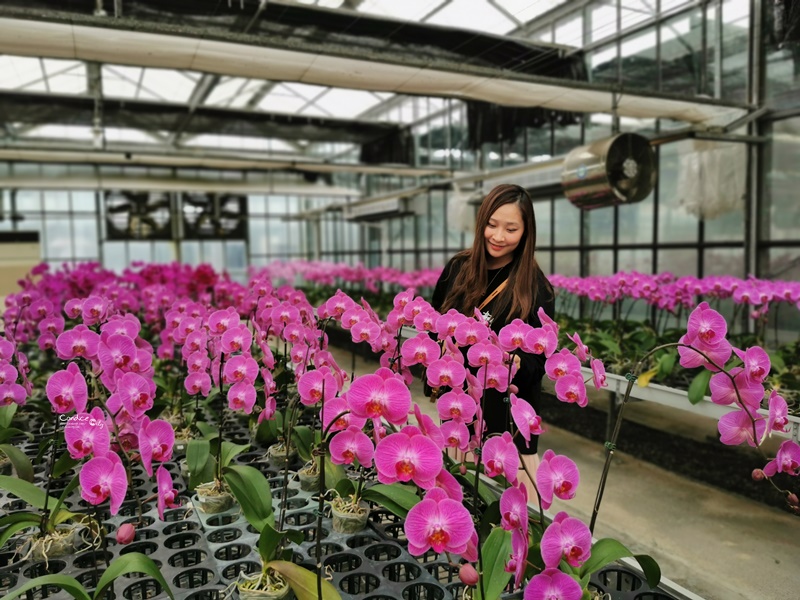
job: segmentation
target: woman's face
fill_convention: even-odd
[[[519,244],[524,234],[524,226],[521,211],[515,202],[500,206],[490,217],[484,232],[485,245],[488,256],[487,261],[489,268],[499,268],[511,262],[515,250]]]

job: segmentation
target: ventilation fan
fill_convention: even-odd
[[[105,206],[107,239],[114,240],[135,240],[172,239],[172,199],[169,193],[155,192],[136,192],[112,190],[105,193]]]
[[[245,217],[246,213],[246,197],[241,195],[194,193],[186,193],[182,195],[184,239],[245,239],[246,233]]]
[[[656,178],[656,160],[648,139],[638,134],[624,133],[573,149],[564,160],[561,178],[562,188],[567,198],[575,205],[585,210],[620,204],[626,204],[638,202],[646,198],[653,189]]]

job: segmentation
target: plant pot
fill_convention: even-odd
[[[6,457],[0,453],[0,475],[5,475],[9,476],[12,475],[12,464],[10,460]]]
[[[369,505],[365,502],[360,502],[358,506],[360,510],[357,512],[353,511],[349,503],[343,505],[351,508],[348,510],[342,510],[342,505],[335,500],[331,503],[332,523],[332,527],[335,532],[349,534],[356,533],[364,529],[368,520],[369,514]]]
[[[312,474],[307,473],[307,466],[297,472],[301,490],[306,491],[318,491],[320,478],[320,474],[318,471]]]
[[[282,442],[271,445],[267,450],[266,455],[274,467],[281,469],[286,468],[291,464],[295,462],[297,458],[297,452],[295,448],[288,446]]]
[[[231,494],[225,491],[220,492],[215,489],[216,485],[215,482],[207,482],[196,487],[196,505],[198,509],[205,514],[215,514],[223,512],[229,509],[234,504],[235,500]]]
[[[280,600],[288,595],[290,588],[287,582],[283,581],[283,585],[277,587],[273,589],[243,589],[241,585],[261,579],[262,574],[259,572],[252,575],[248,575],[244,573],[240,573],[239,578],[236,583],[236,587],[240,600]]]
[[[20,550],[20,554],[23,556],[30,554],[30,558],[34,560],[46,560],[66,556],[75,553],[76,549],[80,546],[81,539],[80,534],[82,527],[75,525],[67,525],[65,526],[59,526],[55,529],[59,534],[57,537],[49,539],[32,536],[24,543]]]

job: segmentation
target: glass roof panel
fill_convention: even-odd
[[[306,99],[311,100],[316,97],[329,88],[325,86],[314,85],[299,83],[283,83],[282,87],[286,88],[296,95]]]
[[[453,0],[425,21],[428,23],[437,24],[444,26],[476,30],[489,33],[498,34],[506,33],[516,28],[517,24],[511,20],[495,7],[489,4],[484,0]]]
[[[239,77],[222,77],[221,79],[213,89],[203,104],[224,107],[229,105],[229,104],[251,80]]]
[[[55,93],[72,94],[79,94],[86,93],[88,87],[87,80],[87,76],[85,63],[79,61],[48,59],[43,59],[44,70],[48,78],[48,84],[50,91]]]
[[[320,108],[313,103],[309,104],[301,110],[300,110],[298,114],[309,116],[325,117],[326,118],[333,117],[332,114]]]
[[[0,88],[5,89],[23,89],[37,81],[41,80],[44,76],[42,71],[41,64],[38,58],[34,58],[5,55],[0,55]]]
[[[291,113],[295,113],[301,109],[308,101],[291,93],[287,93],[287,90],[276,89],[269,93],[258,105],[258,109],[270,112]]]
[[[556,7],[566,2],[568,0],[496,0],[496,3],[510,13],[517,19],[523,23],[526,23]]]
[[[250,137],[204,134],[196,136],[185,142],[184,146],[196,146],[250,150],[289,152],[296,152],[296,149],[287,143],[281,140]]]
[[[655,16],[655,3],[650,0],[626,0],[622,2],[621,15],[621,26],[622,30],[626,29]]]
[[[365,91],[340,88],[332,88],[325,94],[316,100],[315,104],[322,109],[331,113],[333,116],[345,118],[353,118],[382,101],[375,94]]]
[[[152,135],[146,132],[137,129],[106,127],[104,131],[106,140],[110,142],[152,143],[159,139],[157,135]]]
[[[188,101],[200,77],[198,73],[167,69],[146,68],[142,76],[142,89],[171,102],[184,103]]]
[[[410,21],[418,21],[439,7],[445,4],[445,0],[366,0],[359,5],[357,11],[362,12],[369,13],[381,16]]]
[[[95,137],[92,128],[88,126],[47,125],[33,127],[25,132],[21,137],[50,138],[73,140],[91,140]]]

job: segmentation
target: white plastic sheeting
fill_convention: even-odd
[[[701,219],[711,219],[742,208],[746,189],[747,159],[747,145],[743,143],[733,143],[702,140],[693,140],[684,143],[689,148],[681,148],[679,163],[678,193],[679,203],[687,212]]]

